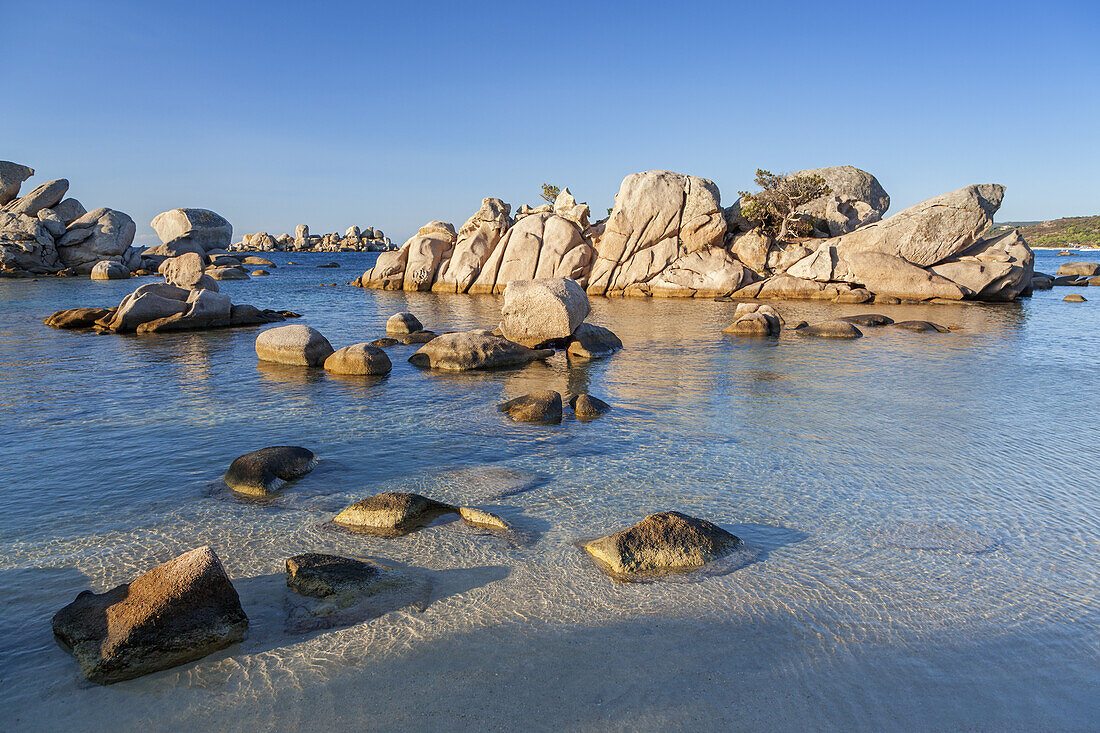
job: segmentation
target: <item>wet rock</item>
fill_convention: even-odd
[[[338,268],[340,267],[339,263],[335,262],[330,262],[322,264],[315,266],[319,269],[332,268]]]
[[[322,366],[326,360],[334,351],[330,343],[321,333],[310,327],[303,325],[290,325],[265,330],[256,337],[255,348],[258,358],[262,360],[294,365],[315,366]]]
[[[585,543],[583,547],[604,571],[619,576],[639,573],[664,572],[695,569],[721,557],[742,544],[739,538],[714,524],[673,511],[650,515],[633,526],[617,533]]]
[[[859,304],[868,302],[874,299],[874,294],[863,288],[855,288],[851,290],[839,293],[832,301],[839,304]]]
[[[846,316],[839,319],[859,326],[873,327],[893,324],[894,320],[884,315],[876,314],[861,314],[859,315]]]
[[[560,393],[550,390],[544,390],[527,394],[499,404],[497,409],[506,414],[513,420],[519,422],[529,422],[547,424],[556,424],[561,422],[562,416],[562,399]]]
[[[1068,295],[1063,298],[1064,302],[1086,302],[1086,299],[1082,295],[1074,293]]]
[[[915,320],[896,322],[891,324],[896,328],[917,332],[929,332],[934,331],[942,333],[947,333],[951,330],[944,326],[927,321]]]
[[[266,270],[262,269],[252,270],[251,275],[254,276],[268,276],[271,274]]]
[[[286,631],[296,633],[350,625],[410,606],[419,611],[425,610],[430,597],[431,585],[429,581],[406,570],[397,570],[380,563],[317,553],[305,553],[286,559],[286,584],[293,593],[287,600]]]
[[[386,328],[387,334],[407,334],[423,330],[423,326],[421,322],[414,314],[407,312],[403,312],[392,315],[387,321]]]
[[[581,393],[570,398],[569,403],[577,419],[584,421],[592,420],[604,414],[610,410],[611,406],[607,403],[586,393]]]
[[[573,333],[568,343],[566,351],[569,358],[592,360],[606,357],[621,349],[623,345],[618,336],[608,329],[594,324],[582,323]]]
[[[379,348],[388,348],[396,345],[402,343],[395,338],[383,337],[369,342],[369,345]]]
[[[100,594],[85,591],[52,618],[53,631],[58,640],[76,656],[85,677],[95,683],[108,684],[176,666],[197,659],[242,640],[248,623],[237,593],[211,547],[200,547],[154,568],[132,582]]]
[[[491,529],[511,531],[511,527],[500,517],[490,512],[472,507],[457,507],[456,512],[465,523],[473,527]]]
[[[453,371],[500,368],[523,365],[538,359],[544,359],[554,354],[553,349],[530,349],[507,339],[484,331],[468,331],[441,335],[428,342],[409,358],[409,362],[420,367]]]
[[[288,481],[299,478],[311,472],[317,464],[317,458],[313,452],[305,448],[293,446],[276,446],[262,449],[245,454],[234,460],[224,476],[224,483],[235,492],[256,496],[264,496],[277,490]]]
[[[337,374],[377,376],[388,374],[392,368],[391,361],[382,349],[366,343],[361,343],[339,349],[328,356],[324,363],[324,369]]]
[[[276,265],[271,261],[265,258],[253,255],[247,255],[240,259],[240,264],[251,266],[260,266],[275,269]]]
[[[862,332],[852,323],[846,320],[830,320],[797,330],[799,334],[812,337],[840,339],[853,339],[862,337]]]
[[[128,279],[131,275],[130,271],[126,266],[119,262],[108,260],[97,262],[93,267],[90,274],[90,278],[94,280],[111,280]]]
[[[112,313],[111,309],[95,308],[74,308],[55,312],[44,321],[45,325],[61,329],[75,329],[90,328],[97,320],[108,318]]]
[[[542,278],[544,279],[510,281],[504,291],[504,303],[502,310],[501,330],[505,338],[528,347],[534,347],[552,340],[570,337],[578,328],[590,312],[590,304],[587,295],[577,282],[567,278]]]

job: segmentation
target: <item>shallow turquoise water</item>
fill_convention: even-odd
[[[856,342],[810,340],[787,332],[775,343],[723,337],[735,304],[668,300],[594,300],[591,320],[616,330],[627,348],[608,360],[572,366],[561,356],[517,370],[451,375],[422,372],[405,361],[415,346],[389,349],[395,370],[384,379],[352,379],[256,362],[253,329],[139,337],[56,331],[40,320],[61,307],[116,304],[137,282],[0,280],[0,426],[9,456],[0,493],[0,567],[5,625],[0,630],[0,703],[20,729],[214,727],[229,729],[368,727],[591,729],[759,726],[770,729],[1091,729],[1100,717],[1100,650],[1098,441],[1100,288],[1087,304],[1066,304],[1062,287],[1012,306],[852,306],[794,302],[777,304],[789,322],[866,312],[933,320],[957,329],[946,335],[868,328]],[[252,623],[245,643],[190,665],[106,688],[87,684],[50,636],[49,617],[85,587],[101,591],[200,543],[214,545],[236,584]],[[337,347],[381,337],[387,316],[408,308],[436,331],[492,326],[500,313],[497,297],[374,292],[340,285],[366,270],[375,255],[276,255],[271,277],[221,284],[236,302],[297,310]],[[385,559],[426,569],[436,587],[426,612],[400,611],[358,626],[302,636],[283,633],[283,559],[306,550]],[[743,538],[760,559],[729,575],[623,585],[604,577],[572,544],[667,508],[717,521]],[[521,528],[527,541],[511,542],[447,522],[396,540],[334,533],[321,526],[347,504],[382,490],[415,490],[434,498],[489,507]],[[233,457],[278,443],[305,445],[321,456],[319,468],[268,503],[228,496],[219,479]],[[495,411],[496,402],[539,388],[590,392],[615,405],[601,420],[549,427],[512,424]],[[1065,259],[1043,252],[1036,268],[1050,272]],[[972,532],[994,547],[972,553]]]

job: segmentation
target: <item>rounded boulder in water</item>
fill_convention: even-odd
[[[257,496],[267,495],[281,487],[285,482],[308,474],[317,465],[317,458],[313,452],[305,448],[293,446],[276,446],[262,449],[245,454],[234,460],[224,476],[224,481],[229,488],[239,493]]]

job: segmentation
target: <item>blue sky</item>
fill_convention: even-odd
[[[6,35],[1,73],[0,156],[38,169],[32,183],[63,176],[86,207],[109,206],[132,214],[147,242],[152,215],[181,205],[211,208],[231,219],[237,233],[265,230],[277,234],[307,222],[315,233],[375,224],[400,242],[428,219],[462,222],[490,194],[514,204],[534,203],[543,180],[568,187],[600,214],[609,206],[623,176],[639,170],[670,169],[712,178],[730,202],[759,166],[776,171],[849,163],[875,173],[893,198],[892,211],[970,183],[995,181],[1009,188],[999,220],[1041,219],[1100,212],[1100,2],[972,2],[876,3],[412,3],[53,2],[8,4],[0,12]]]

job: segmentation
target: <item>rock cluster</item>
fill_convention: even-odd
[[[107,208],[98,208],[88,212],[76,198],[66,198],[70,183],[64,178],[46,182],[20,197],[21,184],[35,173],[32,168],[7,161],[0,161],[0,277],[25,277],[46,274],[91,275],[95,270],[97,278],[116,279],[142,267],[140,253],[132,244],[136,231],[136,224],[126,213]]]
[[[321,252],[360,251],[381,252],[393,249],[393,244],[379,228],[350,226],[343,235],[336,233],[329,233],[322,235],[311,235],[308,225],[297,225],[294,236],[285,233],[276,237],[266,232],[261,232],[244,235],[240,241],[230,245],[226,243],[227,248],[232,251],[276,251]]]
[[[187,252],[179,256],[162,259],[159,268],[166,282],[142,285],[124,298],[117,307],[104,309],[77,308],[58,311],[45,319],[45,325],[65,329],[95,328],[102,331],[140,334],[257,325],[281,321],[297,315],[286,311],[261,310],[248,304],[234,305],[229,296],[219,292],[216,275],[221,270],[236,269],[224,267],[207,270],[203,256],[193,252]]]
[[[858,303],[879,297],[918,301],[959,300],[1008,301],[1032,292],[1034,254],[1017,231],[983,240],[1003,197],[1005,187],[995,184],[972,185],[930,199],[884,219],[891,199],[873,175],[849,165],[798,172],[822,177],[831,192],[798,207],[795,212],[814,224],[814,237],[778,241],[741,213],[741,200],[723,210],[718,187],[707,179],[665,171],[652,171],[626,176],[608,218],[589,225],[589,210],[564,189],[552,206],[522,207],[513,220],[510,205],[496,198],[485,198],[480,209],[457,231],[448,222],[430,221],[396,251],[384,253],[354,284],[379,289],[465,293],[503,293],[514,281],[561,277],[573,279],[590,295],[660,297],[806,298]]]

